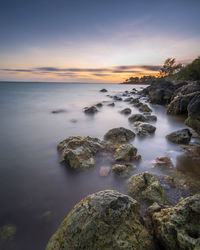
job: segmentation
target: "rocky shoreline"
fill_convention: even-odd
[[[131,114],[131,109],[127,108],[121,111],[121,115],[130,115],[128,119],[133,130],[121,127],[114,128],[106,132],[102,140],[88,136],[71,136],[59,143],[58,150],[61,154],[60,162],[77,171],[81,171],[95,167],[95,155],[102,154],[110,157],[111,165],[99,169],[99,176],[106,176],[111,172],[126,179],[128,196],[113,190],[104,190],[88,196],[74,207],[64,220],[56,232],[51,238],[46,248],[47,250],[66,249],[179,249],[200,249],[200,183],[199,178],[192,178],[173,166],[171,159],[167,157],[159,157],[152,163],[154,168],[162,169],[165,175],[154,175],[148,172],[134,174],[135,167],[134,162],[139,161],[142,156],[137,154],[137,149],[132,142],[136,136],[141,137],[147,137],[154,133],[156,129],[155,125],[157,118],[152,112],[151,108],[141,100],[161,105],[167,105],[167,113],[175,115],[187,115],[186,124],[194,129],[197,133],[188,128],[175,131],[165,137],[171,142],[179,144],[183,151],[194,160],[197,173],[199,173],[200,161],[200,144],[191,142],[191,137],[198,137],[200,132],[200,83],[189,83],[185,82],[177,84],[164,80],[160,80],[153,83],[148,87],[140,91],[135,89],[112,96],[108,95],[113,101],[99,103],[93,106],[84,108],[85,115],[95,115],[103,105],[115,106],[115,102],[124,101],[137,108],[139,113]],[[171,200],[166,189],[178,194],[179,201]],[[101,93],[107,94],[107,90],[102,88]]]

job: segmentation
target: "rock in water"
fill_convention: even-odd
[[[98,109],[94,106],[90,106],[92,107],[86,107],[84,108],[84,112],[87,114],[91,114],[92,115],[98,112]]]
[[[127,119],[132,123],[139,121],[142,122],[146,122],[147,120],[147,119],[144,115],[140,114],[135,114],[131,116]]]
[[[133,160],[137,153],[137,148],[136,148],[131,144],[124,144],[120,146],[119,146],[116,150],[114,154],[114,159],[117,161],[123,161],[128,162],[132,160]]]
[[[122,177],[125,177],[129,175],[131,171],[135,170],[136,168],[136,166],[130,163],[126,163],[128,164],[116,164],[112,167],[112,171],[116,174]]]
[[[192,136],[192,135],[189,129],[181,129],[183,130],[179,130],[171,133],[166,136],[168,140],[169,140],[174,143],[181,144],[187,144],[189,143]]]
[[[103,177],[108,176],[109,173],[111,169],[112,168],[103,166],[101,168],[100,166],[99,175]]]
[[[128,115],[132,113],[130,112],[132,112],[130,108],[126,108],[122,110],[119,112],[122,114]]]
[[[125,143],[129,141],[135,137],[135,133],[132,131],[128,129],[121,127],[117,128],[114,128],[110,130],[104,135],[104,139],[113,143]]]
[[[79,136],[72,136],[59,143],[58,147],[58,150],[62,152],[61,158],[60,162],[64,162],[67,166],[68,165],[72,168],[81,170],[82,169],[93,167],[95,163],[93,157],[96,153],[106,148],[106,142],[101,140],[97,138],[93,138],[88,136],[83,137]]]
[[[135,131],[137,135],[142,136],[146,136],[155,132],[156,128],[156,127],[150,124],[142,122],[137,122],[133,123],[133,126]]]
[[[139,249],[144,250],[149,249],[147,250],[155,249],[153,244],[152,237],[144,227],[139,212],[139,208],[138,204],[135,200],[128,196],[112,190],[106,190],[90,195],[84,199],[72,209],[72,210],[64,220],[55,234],[51,238],[45,250],[65,250],[70,249],[77,250],[81,250],[85,249],[90,250],[116,249],[133,250],[137,250]]]
[[[107,89],[104,88],[99,91],[101,92],[108,92]]]
[[[151,203],[156,202],[160,204],[170,204],[169,199],[167,195],[163,189],[161,184],[159,180],[154,176],[150,173],[146,172],[143,172],[143,173],[131,176],[128,180],[128,191],[131,197],[133,197],[137,200],[140,201],[147,201]]]
[[[180,202],[174,207],[163,209],[159,212],[158,212],[153,215],[153,222],[156,236],[159,241],[164,248],[165,249],[175,250],[188,249],[192,249],[196,250],[200,249],[200,194],[196,194],[196,195],[189,197],[185,199]]]

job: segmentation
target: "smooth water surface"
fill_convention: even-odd
[[[1,201],[0,212],[0,226],[7,224],[14,224],[17,229],[13,242],[2,246],[6,249],[29,250],[44,249],[50,236],[55,232],[60,223],[76,203],[89,194],[103,189],[113,189],[127,193],[125,180],[116,177],[111,173],[106,177],[99,177],[98,168],[101,164],[90,170],[81,172],[72,171],[59,163],[59,156],[56,147],[60,141],[72,135],[88,135],[100,138],[111,128],[122,126],[131,129],[127,116],[118,113],[122,108],[131,107],[133,113],[138,113],[137,109],[122,101],[116,102],[116,107],[103,106],[98,113],[91,117],[83,114],[83,108],[101,101],[111,101],[107,94],[113,95],[126,90],[130,90],[134,87],[127,85],[109,84],[105,85],[99,84],[32,83],[5,83],[0,83],[0,159],[0,197]],[[165,112],[165,108],[158,105],[151,106],[154,114],[158,116],[158,120],[155,124],[157,129],[154,135],[140,140],[137,136],[132,142],[138,149],[138,153],[142,155],[142,160],[135,173],[148,169],[148,163],[159,156],[170,156],[175,163],[179,151],[179,147],[166,141],[165,135],[177,129],[184,127],[182,118],[168,117]],[[66,112],[55,114],[51,111],[63,108]],[[103,93],[98,91],[105,87],[109,92]],[[137,90],[142,86],[136,86]]]

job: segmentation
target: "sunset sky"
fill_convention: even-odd
[[[200,0],[170,0],[166,1],[144,0],[65,0],[0,0],[0,80],[25,81],[52,81],[75,82],[121,82],[131,76],[140,76],[144,74],[156,74],[166,58],[175,57],[178,62],[188,63],[200,55]]]

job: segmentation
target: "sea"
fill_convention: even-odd
[[[57,150],[58,143],[70,136],[90,136],[102,139],[105,133],[110,129],[118,127],[132,128],[127,116],[120,114],[121,109],[128,107],[132,109],[132,113],[138,113],[138,110],[125,101],[116,101],[114,107],[107,106],[108,102],[113,100],[107,95],[118,95],[126,90],[130,91],[133,87],[139,90],[145,87],[141,85],[66,83],[10,82],[0,82],[0,89],[0,216],[0,248],[8,250],[40,250],[44,249],[50,237],[57,229],[59,225],[76,203],[88,195],[101,190],[112,189],[127,194],[126,179],[117,177],[112,173],[105,177],[99,176],[99,168],[109,163],[103,161],[93,168],[85,171],[75,171],[59,163],[60,155]],[[167,116],[165,107],[158,105],[150,105],[158,120],[154,124],[157,129],[153,135],[143,138],[136,137],[132,142],[143,159],[137,164],[137,168],[134,173],[139,173],[144,171],[155,172],[150,165],[157,156],[170,156],[175,166],[177,159],[181,154],[180,147],[167,141],[166,135],[178,129],[186,127],[183,122],[186,117]],[[88,107],[99,102],[105,103],[94,116],[87,116],[83,111],[84,107]],[[2,235],[4,225],[10,225],[16,229],[5,239]],[[100,92],[103,87],[109,91],[105,93]],[[53,112],[61,109],[63,112]]]

